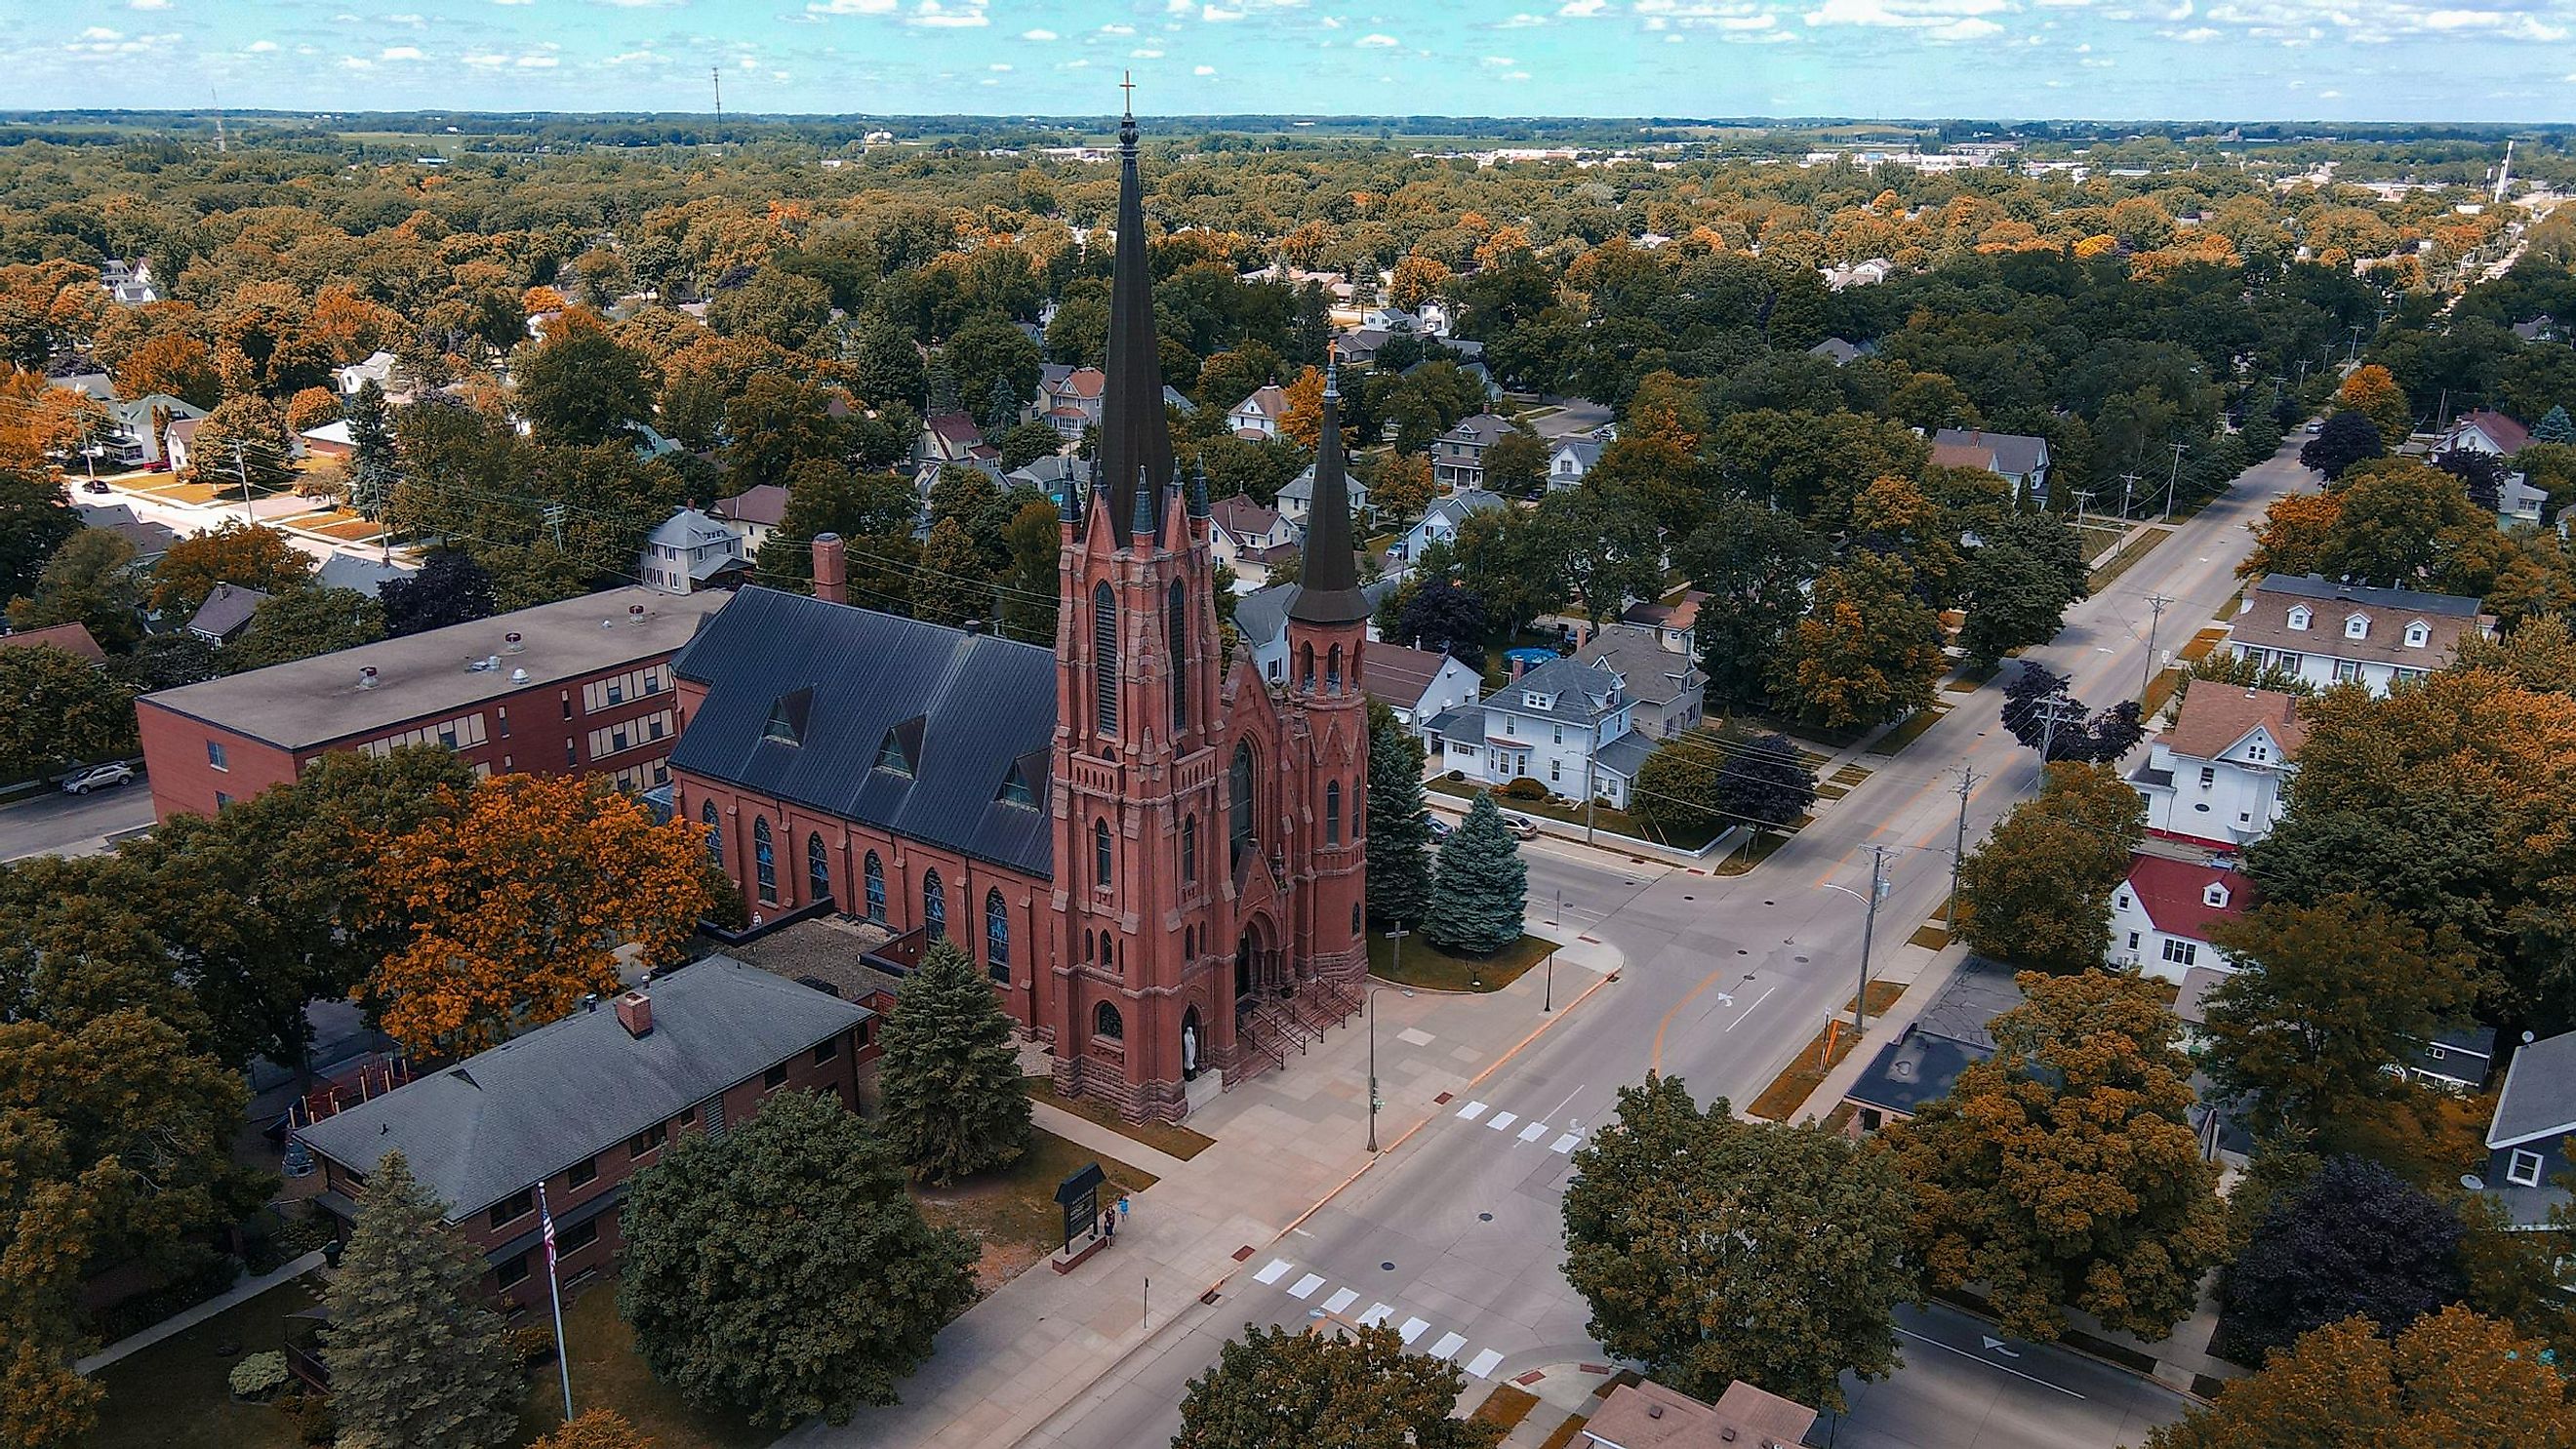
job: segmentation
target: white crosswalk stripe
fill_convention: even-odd
[[[1399,1338],[1408,1347],[1417,1340],[1431,1326],[1427,1321],[1418,1317],[1408,1317],[1399,1328]]]
[[[1326,1299],[1322,1305],[1323,1311],[1334,1314],[1340,1314],[1349,1308],[1359,1298],[1357,1292],[1347,1288],[1337,1290]]]
[[[1327,1282],[1321,1275],[1309,1273],[1303,1276],[1287,1290],[1291,1297],[1304,1301]]]
[[[1380,1327],[1395,1311],[1392,1305],[1379,1301],[1359,1317],[1358,1322],[1365,1327]]]
[[[1580,1134],[1568,1132],[1562,1135],[1549,1145],[1551,1151],[1560,1154],[1568,1154],[1581,1142]]]
[[[1486,1124],[1490,1129],[1500,1131],[1505,1130],[1514,1122],[1519,1120],[1516,1114],[1508,1111],[1503,1111],[1495,1114]]]
[[[1316,1312],[1343,1315],[1362,1298],[1360,1291],[1347,1287],[1334,1287],[1323,1274],[1301,1270],[1287,1259],[1271,1259],[1253,1276],[1256,1282],[1272,1286],[1284,1285],[1281,1291],[1302,1302],[1313,1301],[1322,1293]],[[1386,1327],[1392,1325],[1403,1346],[1413,1348],[1431,1334],[1434,1323],[1385,1301],[1376,1301],[1354,1320],[1363,1327]],[[1445,1330],[1429,1343],[1429,1356],[1454,1363],[1470,1347],[1466,1334]],[[1500,1351],[1483,1350],[1465,1365],[1468,1373],[1487,1378],[1502,1359]],[[1292,1273],[1298,1274],[1292,1282],[1286,1281]]]
[[[1523,1142],[1531,1142],[1546,1134],[1551,1129],[1543,1122],[1529,1122],[1517,1135],[1517,1140]]]
[[[1465,1371],[1471,1376],[1481,1379],[1489,1377],[1502,1361],[1503,1355],[1496,1350],[1486,1349],[1477,1354],[1465,1367]]]
[[[1292,1265],[1288,1261],[1280,1259],[1273,1259],[1255,1275],[1255,1281],[1265,1285],[1274,1284],[1291,1270]]]
[[[1454,1356],[1466,1343],[1464,1336],[1455,1332],[1448,1332],[1435,1342],[1429,1352],[1429,1356],[1442,1360],[1452,1360]]]
[[[1473,1122],[1485,1112],[1487,1104],[1480,1101],[1471,1101],[1460,1108],[1456,1115],[1461,1119]]]

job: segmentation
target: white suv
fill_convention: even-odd
[[[68,777],[62,782],[62,790],[75,795],[85,795],[94,790],[114,787],[131,782],[136,776],[132,768],[122,763],[108,763],[83,770]]]

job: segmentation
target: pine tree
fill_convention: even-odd
[[[1012,1163],[1026,1151],[1030,1135],[1030,1107],[1022,1090],[1012,1025],[988,981],[969,956],[950,940],[934,943],[919,968],[904,984],[884,1028],[879,1075],[883,1103],[877,1127],[918,1178],[935,1184]]]
[[[387,1152],[371,1176],[345,1256],[328,1294],[331,1322],[324,1339],[335,1414],[345,1440],[379,1449],[480,1449],[515,1438],[522,1377],[500,1316],[486,1304],[480,1254],[442,1223],[443,1204],[413,1176],[400,1152]]]
[[[371,378],[364,381],[344,409],[354,450],[350,470],[350,504],[361,516],[372,521],[382,518],[397,476],[392,425],[381,385]]]
[[[996,599],[991,572],[983,552],[956,517],[941,518],[924,543],[911,595],[915,616],[928,621],[955,626],[973,619],[989,619],[994,612]]]
[[[1427,940],[1440,949],[1466,955],[1489,957],[1521,937],[1526,891],[1526,867],[1489,794],[1479,794],[1463,825],[1440,846],[1437,884],[1421,927]]]
[[[1421,774],[1422,756],[1420,744],[1390,720],[1378,724],[1372,732],[1368,758],[1365,880],[1368,916],[1380,924],[1420,924],[1431,899],[1433,883],[1429,820]]]
[[[2530,436],[2533,442],[2555,444],[2576,443],[2576,420],[2572,420],[2565,405],[2553,405],[2540,422],[2532,430]]]

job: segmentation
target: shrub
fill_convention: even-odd
[[[285,1355],[277,1350],[247,1355],[228,1372],[228,1384],[234,1398],[247,1402],[264,1401],[285,1387],[291,1377]]]
[[[1444,778],[1451,783],[1461,783],[1465,780],[1463,770],[1452,769],[1445,772]]]
[[[1502,786],[1500,793],[1508,798],[1525,801],[1538,801],[1546,799],[1549,793],[1545,786],[1534,778],[1519,777]]]
[[[96,1313],[96,1330],[102,1342],[113,1343],[230,1290],[240,1277],[241,1263],[229,1255],[206,1250],[173,1273],[163,1286],[128,1298]]]
[[[337,1423],[328,1396],[309,1392],[278,1401],[277,1408],[286,1417],[302,1444],[312,1446],[331,1445],[337,1437]]]
[[[509,1329],[507,1335],[509,1347],[524,1368],[533,1368],[547,1362],[555,1355],[556,1343],[551,1328],[541,1324],[528,1324]]]

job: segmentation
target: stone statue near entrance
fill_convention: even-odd
[[[1194,1021],[1183,1024],[1181,1035],[1181,1050],[1184,1081],[1194,1081],[1198,1071],[1198,1028]]]

